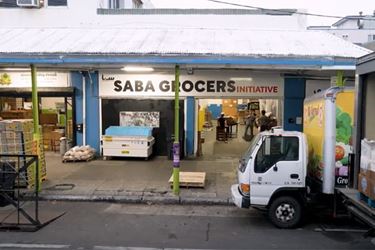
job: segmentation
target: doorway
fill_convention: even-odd
[[[245,136],[246,122],[249,114],[254,114],[259,119],[262,110],[266,110],[266,115],[271,117],[276,122],[275,125],[279,125],[282,124],[281,117],[281,103],[280,99],[239,98],[223,98],[221,99],[198,99],[197,103],[198,115],[198,123],[197,136],[198,140],[197,151],[197,155],[206,158],[215,157],[213,158],[224,157],[240,157],[246,150],[249,144],[250,138]],[[228,139],[223,141],[219,134],[218,119],[223,113],[224,115],[228,129],[227,135]],[[254,125],[253,130],[253,135],[258,134],[258,130]],[[248,128],[247,135],[251,134],[250,133]]]

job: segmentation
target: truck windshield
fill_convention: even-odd
[[[254,136],[250,143],[250,144],[246,152],[243,156],[242,158],[243,158],[246,164],[249,160],[251,155],[259,141],[261,136],[259,135],[261,134],[256,134],[258,135]]]

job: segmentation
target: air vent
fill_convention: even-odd
[[[38,0],[17,0],[17,5],[21,7],[39,7],[40,5],[40,1]]]

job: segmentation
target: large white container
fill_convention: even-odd
[[[143,157],[148,158],[152,153],[152,146],[154,145],[155,141],[154,137],[150,136],[146,137],[140,136],[110,136],[102,135],[103,155],[105,157],[109,156],[124,157]]]

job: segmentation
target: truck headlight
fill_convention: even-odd
[[[250,195],[250,185],[248,184],[240,183],[240,190],[243,195],[248,196]]]

